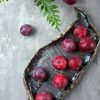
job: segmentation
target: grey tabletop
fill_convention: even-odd
[[[23,72],[25,68],[33,56],[37,51],[39,48],[47,44],[52,40],[58,35],[61,34],[53,28],[46,22],[45,18],[41,15],[39,10],[33,2],[33,0],[9,0],[9,2],[2,4],[0,4],[0,100],[27,100],[25,90],[23,84]],[[99,49],[98,54],[96,60],[90,65],[89,69],[85,74],[81,82],[78,87],[73,90],[68,96],[66,100],[99,100],[100,96],[100,56]],[[89,16],[92,23],[96,26],[98,31],[100,32],[100,0],[78,0],[77,6],[86,11]],[[62,0],[56,0],[55,4],[56,3],[58,4],[60,11],[61,20],[62,20],[61,32],[63,32],[67,27],[69,25],[76,19],[76,15],[74,10],[72,6],[69,6],[65,4],[63,4]],[[36,28],[36,34],[30,37],[24,37],[19,33],[19,29],[21,25],[26,23],[31,24],[32,26]]]

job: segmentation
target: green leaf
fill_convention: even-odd
[[[52,26],[55,26],[55,22],[52,22]]]
[[[41,9],[41,13],[44,9],[44,5],[42,5],[40,11]]]
[[[53,12],[55,13],[59,13],[59,10],[55,10],[54,8]]]
[[[51,18],[52,19],[51,15],[48,14],[47,19],[48,22]]]
[[[52,3],[56,0],[34,0],[34,1],[37,5],[38,6],[40,7],[40,11],[44,14],[42,15],[45,16],[47,20],[52,27],[56,27],[54,28],[57,29],[59,32],[61,24],[61,19],[59,15],[57,14],[59,13],[58,6],[53,4]]]
[[[41,0],[44,1],[47,3],[50,3],[56,0]]]
[[[5,2],[9,0],[0,0],[0,3],[4,3]]]
[[[41,5],[41,1],[39,1],[38,3],[37,1],[37,6],[40,6]]]
[[[57,9],[59,7],[55,5],[50,6],[53,8],[51,9]]]

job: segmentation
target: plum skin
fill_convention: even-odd
[[[80,50],[84,52],[90,52],[90,53],[94,51],[96,47],[96,43],[94,39],[90,37],[86,37],[88,36],[81,38],[81,39],[78,44]]]
[[[74,56],[72,57],[68,60],[69,69],[70,68],[72,70],[79,70],[82,64],[82,59],[78,56]]]
[[[81,38],[87,35],[88,31],[86,27],[82,25],[77,26],[74,30],[74,33],[75,37],[80,38]]]
[[[67,87],[68,85],[68,79],[66,75],[64,74],[56,74],[53,79],[53,84],[56,88],[61,89],[63,89]]]
[[[47,76],[47,72],[44,68],[40,67],[35,68],[32,72],[32,77],[37,80],[43,82],[41,81],[45,81],[46,80],[48,75]]]
[[[25,25],[22,25],[20,29],[20,33],[24,36],[28,36],[32,35],[33,29],[33,27],[32,26],[28,24],[23,24]]]
[[[76,44],[71,38],[67,38],[64,40],[63,41],[61,44],[61,47],[67,52],[74,52],[76,49]]]
[[[76,3],[78,1],[76,0],[62,0],[69,5],[72,5]]]
[[[67,68],[68,62],[67,64],[67,59],[63,56],[55,56],[52,60],[52,64],[55,69],[60,70],[65,70]]]
[[[44,91],[37,93],[35,99],[36,100],[53,100],[52,96],[49,92],[45,92]]]

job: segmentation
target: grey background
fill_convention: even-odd
[[[23,79],[23,72],[25,68],[33,56],[37,51],[39,48],[47,44],[56,37],[59,33],[49,25],[40,13],[39,10],[33,2],[33,0],[9,0],[9,2],[2,4],[0,4],[0,100],[27,100],[25,90],[23,84],[22,77]],[[99,100],[100,96],[100,54],[98,51],[98,55],[96,61],[90,65],[89,71],[85,74],[81,82],[77,88],[70,94],[66,100]],[[90,17],[90,19],[94,24],[97,28],[97,29],[100,33],[100,0],[78,0],[78,2],[76,5],[83,9],[87,12]],[[69,6],[63,3],[62,0],[56,0],[61,12],[60,13],[61,18],[62,22],[61,31],[62,33],[67,27],[69,25],[76,19],[76,16],[74,11],[73,6]],[[30,24],[37,29],[35,30],[37,30],[36,34],[30,37],[24,37],[19,33],[19,29],[21,25],[26,23]]]

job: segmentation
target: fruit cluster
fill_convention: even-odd
[[[81,57],[77,56],[73,56],[69,58],[63,57],[65,56],[58,55],[53,58],[51,62],[53,67],[57,70],[61,70],[61,72],[62,73],[56,74],[53,78],[53,79],[52,83],[54,87],[59,89],[62,90],[60,89],[65,89],[68,85],[69,84],[69,80],[67,76],[68,75],[63,74],[62,71],[63,71],[69,68],[71,70],[76,71],[74,70],[79,70],[82,65],[83,61],[82,61]],[[94,39],[93,38],[88,36],[88,30],[85,26],[79,25],[81,26],[76,26],[74,30],[74,34],[75,38],[79,38],[78,47],[76,44],[73,39],[69,38],[64,39],[64,40],[61,44],[62,50],[63,48],[65,52],[75,52],[76,48],[82,52],[88,52],[90,53],[94,51],[96,47],[96,43]],[[44,82],[43,81],[47,80],[48,76],[46,69],[45,69],[42,67],[38,67],[34,69],[32,73],[32,77],[38,81]],[[41,92],[37,93],[36,98],[35,96],[35,100],[54,100],[51,98],[53,98],[51,94],[48,92],[42,91],[44,92]]]

